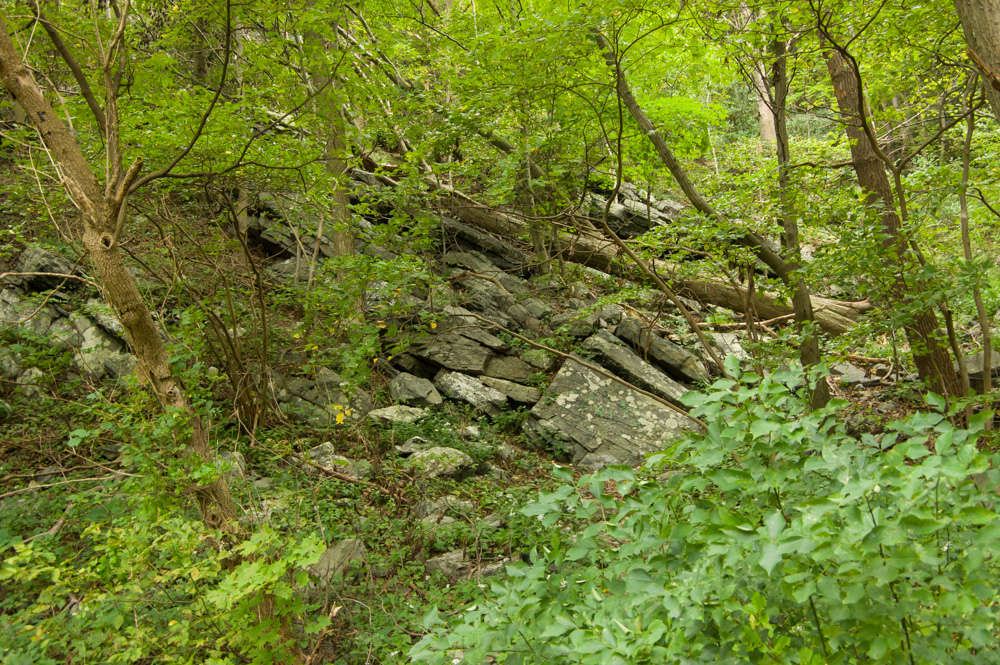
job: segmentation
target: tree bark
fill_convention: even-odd
[[[790,191],[789,162],[789,139],[787,129],[787,110],[786,106],[788,91],[787,60],[787,45],[782,37],[775,37],[772,44],[774,59],[774,96],[773,123],[778,171],[778,185],[785,256],[791,272],[790,283],[795,320],[801,326],[806,326],[815,319],[808,288],[800,272],[801,262],[801,252],[797,220],[794,213]],[[803,336],[800,346],[800,359],[804,367],[815,366],[821,362],[822,356],[817,330]],[[828,403],[830,396],[828,383],[823,379],[819,379],[810,399],[814,408],[820,408]]]
[[[765,146],[776,144],[777,138],[775,111],[772,107],[772,102],[768,90],[769,86],[766,78],[759,65],[755,63],[751,70],[752,83],[757,101],[758,111],[758,119],[761,141]]]
[[[180,380],[172,373],[159,332],[130,272],[126,268],[118,243],[118,238],[127,192],[141,169],[142,161],[137,159],[126,172],[113,163],[109,168],[109,178],[103,189],[76,141],[36,85],[10,37],[6,23],[0,15],[0,81],[23,109],[62,172],[65,187],[82,214],[84,224],[83,243],[101,279],[105,299],[116,313],[125,330],[128,341],[136,355],[140,376],[148,382],[162,405],[186,413],[193,430],[186,443],[189,451],[202,461],[212,462],[212,454],[206,434],[199,418],[192,408]],[[241,533],[237,510],[225,481],[220,478],[210,483],[195,487],[194,492],[205,523],[210,527],[233,535]],[[117,138],[117,119],[114,103],[105,105],[109,140]]]
[[[987,97],[996,118],[1000,123],[1000,0],[955,0],[955,5],[966,39],[970,58],[979,70],[984,82]]]
[[[853,164],[859,183],[866,194],[868,205],[881,207],[882,224],[887,236],[886,249],[892,254],[894,279],[892,289],[892,298],[901,305],[909,300],[905,280],[908,250],[906,240],[901,231],[901,224],[894,195],[886,171],[886,165],[877,153],[862,123],[863,113],[863,99],[856,74],[838,50],[832,48],[826,55],[828,69],[851,148]],[[918,373],[932,391],[953,396],[962,395],[961,383],[952,363],[947,347],[939,343],[938,322],[934,312],[925,307],[914,314],[912,322],[906,326],[906,332]]]

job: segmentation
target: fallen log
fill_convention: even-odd
[[[677,266],[661,261],[654,261],[653,266],[659,274],[669,281],[680,294],[704,303],[715,305],[747,315],[747,302],[751,314],[759,318],[768,319],[794,314],[792,306],[784,304],[785,299],[767,292],[756,291],[747,298],[746,292],[720,280],[683,278],[675,275]],[[507,238],[529,233],[529,225],[517,217],[481,204],[463,193],[429,176],[424,178],[429,187],[441,194],[439,202],[443,209],[464,223],[489,233]],[[619,259],[618,250],[610,239],[596,232],[582,231],[576,234],[562,232],[557,234],[555,252],[564,260],[585,265],[611,275],[634,278],[632,267]],[[825,332],[832,335],[841,335],[855,325],[856,319],[873,307],[868,301],[841,301],[815,296],[811,296],[816,323]],[[395,187],[398,183],[387,176],[376,174],[372,174],[386,185]]]

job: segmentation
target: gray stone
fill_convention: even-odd
[[[491,416],[495,416],[500,414],[507,401],[506,395],[494,389],[487,386],[481,381],[474,377],[445,370],[442,370],[435,378],[434,382],[440,391],[449,397],[468,403],[481,412]]]
[[[419,519],[423,519],[429,517],[439,517],[445,514],[449,510],[453,510],[460,514],[471,515],[474,511],[475,507],[472,502],[460,500],[457,496],[448,494],[436,499],[426,499],[419,502],[414,506],[414,514]]]
[[[607,331],[601,330],[589,338],[582,344],[582,348],[590,352],[599,363],[616,375],[628,381],[634,385],[680,405],[680,398],[689,390],[643,360]]]
[[[16,266],[17,272],[28,273],[45,273],[70,274],[74,272],[73,263],[64,257],[54,252],[35,246],[29,246],[19,256]],[[64,277],[54,276],[31,275],[19,278],[24,286],[30,290],[39,291],[48,290],[56,288],[64,281]],[[72,287],[78,285],[77,280],[66,280],[66,286]]]
[[[599,319],[604,325],[613,326],[618,324],[622,319],[624,314],[624,310],[622,306],[617,304],[609,304],[601,308],[598,312]]]
[[[742,345],[740,337],[737,333],[716,333],[714,332],[709,334],[720,352],[724,357],[732,355],[741,360],[746,360],[749,356]]]
[[[676,379],[691,382],[709,382],[709,376],[696,356],[686,349],[656,335],[642,326],[638,320],[630,318],[622,321],[614,331],[617,337],[630,344],[638,354],[658,366]]]
[[[336,453],[336,449],[331,442],[324,442],[308,450],[306,454],[312,462],[321,466],[337,470],[341,467],[345,467],[350,464],[350,459]]]
[[[402,445],[395,446],[396,454],[402,457],[407,457],[417,452],[435,447],[436,444],[418,436],[407,439]]]
[[[383,424],[413,423],[417,421],[425,415],[425,410],[418,408],[410,407],[402,405],[396,405],[370,411],[366,416],[378,423]]]
[[[126,353],[118,353],[110,355],[105,361],[104,364],[105,371],[107,375],[117,379],[123,378],[133,374],[138,364],[137,359],[133,355]]]
[[[483,373],[484,375],[504,380],[522,383],[530,381],[535,371],[529,364],[519,358],[511,356],[497,356],[489,360]]]
[[[661,449],[683,434],[691,425],[684,416],[647,396],[638,393],[571,360],[567,360],[531,412],[522,429],[527,437],[538,443],[545,443],[556,449],[564,448],[571,461],[579,461],[589,453],[598,453],[617,463],[636,465],[642,462],[644,455]]]
[[[57,318],[50,326],[47,333],[52,340],[55,346],[59,346],[78,347],[82,344],[83,338],[70,321],[65,318]]]
[[[344,572],[352,562],[362,560],[366,555],[366,549],[362,541],[358,539],[343,539],[327,549],[316,563],[308,566],[308,571],[325,582],[330,582],[335,576]]]
[[[122,344],[114,337],[99,326],[92,324],[81,332],[82,342],[76,356],[76,363],[80,369],[95,378],[102,378],[106,373],[105,362],[120,354],[123,349]],[[75,319],[74,323],[78,329],[82,326],[82,321],[79,325]]]
[[[975,354],[965,356],[964,360],[967,369],[971,387],[978,392],[982,392],[984,387],[985,363],[984,353],[981,351]],[[993,351],[991,355],[991,386],[995,388],[1000,377],[1000,353]],[[955,362],[956,371],[958,371],[958,366]]]
[[[457,519],[444,515],[429,515],[419,520],[421,528],[430,539],[436,537],[441,527],[446,527],[457,522]]]
[[[440,573],[451,583],[455,583],[465,575],[469,573],[472,567],[472,563],[466,560],[464,550],[460,549],[426,560],[425,569],[428,575],[436,573]]]
[[[225,479],[231,482],[235,480],[246,480],[247,465],[244,456],[239,452],[231,452],[227,451],[218,455],[215,461],[216,466],[222,474]]]
[[[15,328],[21,332],[42,335],[46,334],[56,316],[55,312],[51,308],[21,298],[13,288],[0,291],[0,329]]]
[[[0,400],[0,422],[12,418],[14,414],[14,411],[11,405],[7,401]]]
[[[865,371],[850,363],[844,362],[838,362],[831,365],[831,375],[835,376],[840,382],[849,385],[856,385],[865,383],[869,378]]]
[[[460,479],[472,474],[473,459],[465,453],[448,447],[437,446],[414,453],[408,460],[421,477],[428,478],[448,477]]]
[[[550,306],[544,302],[536,298],[529,298],[518,303],[534,318],[543,321],[549,318],[552,314],[552,310]]]
[[[477,326],[466,326],[455,330],[459,334],[484,346],[495,352],[502,353],[507,353],[511,351],[511,347],[505,342],[488,332],[484,328]]]
[[[453,251],[445,254],[443,260],[446,265],[458,266],[466,269],[474,273],[483,275],[498,281],[507,292],[514,294],[527,292],[527,285],[523,280],[506,272],[501,270],[482,253],[475,251],[469,251],[463,252]]]
[[[531,349],[520,353],[520,358],[535,368],[541,371],[546,372],[550,371],[555,366],[557,357],[553,354],[541,349]]]
[[[24,370],[20,364],[18,355],[8,350],[0,349],[0,376],[9,380],[13,380]]]
[[[89,318],[106,331],[118,337],[124,337],[124,328],[116,316],[111,307],[102,300],[95,298],[91,298],[83,305],[83,309]]]
[[[352,395],[348,395],[342,387],[340,376],[326,368],[321,368],[314,379],[303,377],[293,377],[276,381],[281,388],[278,392],[279,402],[289,402],[295,405],[294,411],[299,411],[312,425],[321,426],[337,423],[339,415],[343,415],[345,419],[355,422],[362,420],[373,407],[370,397],[364,391],[357,391]],[[306,402],[311,406],[306,406],[301,403]]]
[[[522,404],[533,405],[541,399],[542,393],[538,388],[531,387],[502,379],[486,376],[480,377],[480,379],[484,384],[501,392],[507,396],[511,401]]]
[[[599,319],[597,313],[593,312],[584,313],[577,311],[572,311],[556,315],[552,317],[551,324],[552,329],[557,332],[564,332],[573,337],[582,338],[587,337],[593,333],[597,326]]]
[[[18,384],[23,395],[27,398],[33,398],[41,395],[43,387],[41,381],[44,376],[43,370],[33,367],[22,372],[18,380]]]
[[[441,404],[443,400],[431,381],[404,372],[398,375],[389,382],[390,397],[396,402],[411,406],[426,407]]]
[[[488,361],[493,355],[492,351],[478,343],[462,335],[452,332],[446,332],[438,336],[423,348],[414,348],[410,350],[412,354],[422,359],[446,369],[477,375],[484,372]]]

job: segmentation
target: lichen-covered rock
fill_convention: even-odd
[[[600,318],[596,312],[590,312],[586,313],[578,311],[571,311],[553,316],[551,322],[551,328],[557,332],[564,332],[573,337],[582,338],[587,337],[593,333],[596,328]]]
[[[692,382],[707,382],[710,378],[701,363],[694,354],[680,346],[658,336],[642,326],[638,320],[631,318],[622,321],[615,330],[615,335],[632,346],[639,355],[658,366],[676,379]]]
[[[687,392],[687,388],[672,380],[662,372],[643,360],[607,331],[602,330],[588,338],[581,347],[591,353],[596,361],[616,375],[638,387],[678,404],[682,395]]]
[[[596,453],[604,459],[618,463],[636,465],[642,463],[644,455],[661,449],[691,427],[684,416],[651,398],[641,394],[572,360],[567,360],[526,419],[523,430],[529,439],[558,449],[563,448],[568,458],[576,463],[590,453]]]
[[[379,423],[384,424],[414,423],[425,415],[424,409],[405,406],[403,405],[396,405],[371,411],[367,414],[369,418]]]
[[[389,386],[390,395],[395,402],[417,407],[426,407],[441,404],[443,400],[431,381],[404,372],[398,375],[390,381]]]
[[[442,370],[435,378],[434,382],[440,391],[449,397],[468,403],[481,412],[491,416],[500,415],[507,401],[507,396],[503,393],[486,385],[477,378],[458,373]]]
[[[472,474],[473,468],[473,459],[465,453],[455,449],[441,446],[436,446],[415,453],[409,458],[409,462],[421,477],[428,478],[448,477],[460,479]]]
[[[29,246],[21,254],[16,265],[17,272],[24,273],[53,273],[49,275],[27,275],[18,278],[24,287],[30,290],[39,291],[57,288],[65,281],[64,287],[75,287],[80,283],[76,280],[63,278],[58,275],[71,274],[74,270],[72,262],[57,253],[34,246]]]

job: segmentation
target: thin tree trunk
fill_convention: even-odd
[[[767,80],[760,68],[756,63],[751,70],[752,83],[757,101],[758,111],[758,120],[761,142],[765,147],[774,145],[778,139],[776,127],[775,109],[772,108],[772,103]],[[774,103],[777,104],[777,91]]]
[[[11,39],[4,19],[0,15],[0,81],[23,109],[62,172],[68,193],[81,212],[84,224],[83,243],[101,279],[105,299],[118,316],[137,359],[139,375],[146,380],[163,406],[186,413],[192,430],[187,440],[188,450],[200,460],[212,462],[212,452],[200,418],[194,411],[179,379],[172,373],[160,334],[130,272],[126,268],[118,243],[118,236],[124,216],[127,192],[139,173],[143,161],[137,159],[125,173],[118,163],[109,166],[109,180],[103,189],[75,140],[36,85]],[[210,483],[194,487],[194,493],[204,521],[210,527],[238,537],[242,532],[238,519],[238,511],[224,479],[219,478]],[[105,108],[109,152],[119,156],[116,107],[111,96]]]
[[[788,87],[786,42],[777,36],[773,41],[774,61],[774,111],[773,115],[776,153],[778,164],[778,183],[786,260],[791,271],[790,280],[793,307],[796,321],[801,327],[813,323],[814,316],[808,288],[799,270],[801,266],[801,252],[798,226],[791,199],[789,177],[789,141],[787,129],[787,103]],[[805,368],[821,363],[822,357],[817,329],[802,338],[800,345],[800,359]],[[829,387],[825,379],[819,379],[811,397],[813,408],[820,408],[826,405],[830,398]]]
[[[962,241],[965,260],[971,263],[974,259],[971,243],[969,223],[969,212],[967,196],[971,162],[971,151],[972,141],[975,129],[975,113],[970,113],[967,118],[966,134],[963,146],[963,156],[962,179],[958,194],[960,209],[960,220]],[[982,336],[983,352],[983,393],[990,392],[992,385],[992,354],[991,323],[983,302],[982,295],[978,282],[973,285],[973,296],[977,311],[977,315]]]
[[[839,50],[832,49],[826,54],[828,69],[850,143],[853,164],[859,183],[866,194],[869,205],[881,206],[883,227],[887,235],[886,248],[892,254],[894,279],[892,297],[899,304],[909,300],[905,280],[908,250],[906,240],[901,231],[901,223],[892,189],[886,171],[886,165],[876,151],[863,125],[862,97],[857,77]],[[920,378],[925,381],[931,390],[943,394],[957,396],[962,394],[960,381],[951,360],[947,347],[941,344],[937,318],[929,308],[923,308],[914,314],[912,322],[906,326],[906,333]]]

